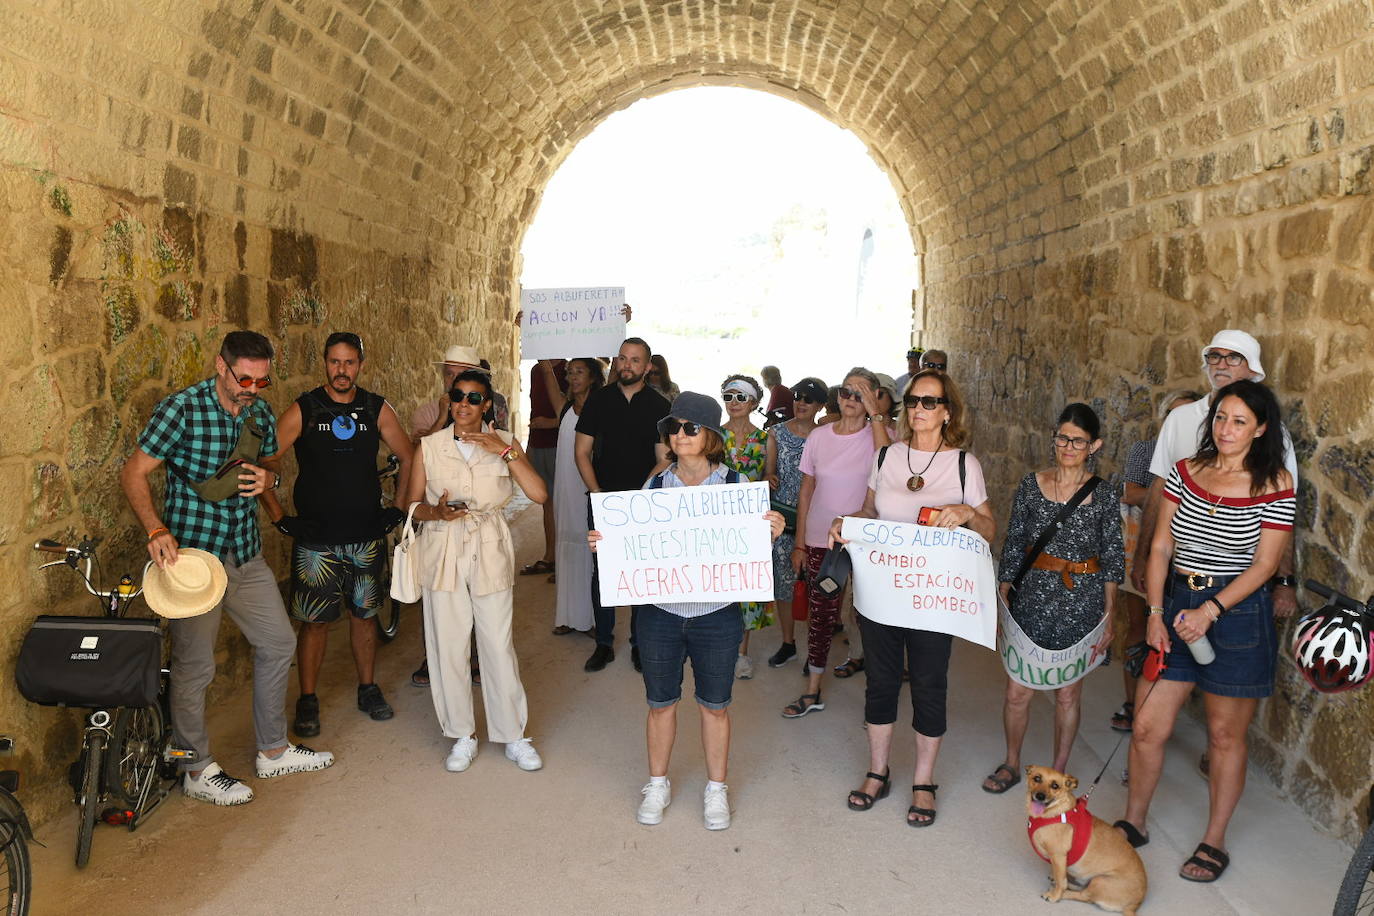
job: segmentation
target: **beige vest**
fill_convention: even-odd
[[[469,591],[478,597],[513,588],[513,541],[501,510],[515,494],[507,463],[497,455],[478,447],[469,463],[458,450],[450,427],[420,439],[420,450],[426,477],[425,501],[435,505],[446,490],[448,502],[463,501],[469,507],[466,515],[453,521],[424,521],[419,537],[419,565],[421,585],[437,591]],[[475,581],[468,581],[468,557],[476,550]],[[512,434],[498,430],[489,430],[509,444]]]

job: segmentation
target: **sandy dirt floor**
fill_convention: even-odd
[[[323,734],[308,742],[339,757],[329,771],[251,782],[258,798],[246,807],[222,809],[174,796],[136,833],[98,825],[89,867],[74,869],[75,813],[41,827],[34,853],[35,914],[117,914],[636,913],[714,912],[1011,914],[1099,912],[1085,903],[1043,903],[1048,869],[1027,846],[1023,783],[1001,798],[981,792],[978,784],[1003,755],[1000,712],[1003,677],[994,652],[958,642],[951,669],[950,728],[937,772],[940,815],[932,828],[913,830],[904,825],[913,753],[911,732],[901,727],[893,750],[894,793],[865,814],[848,811],[844,799],[868,767],[862,717],[863,678],[825,682],[826,709],[796,721],[780,718],[780,709],[802,691],[799,664],[771,670],[764,661],[780,641],[775,629],[754,639],[755,678],[736,682],[729,785],[735,821],[727,831],[707,832],[702,823],[701,794],[705,781],[695,709],[684,704],[671,774],[675,798],[661,826],[641,827],[633,818],[645,780],[643,686],[629,664],[627,611],[621,611],[615,663],[597,675],[582,672],[593,642],[583,636],[551,636],[554,588],[541,576],[516,578],[516,642],[530,709],[529,731],[546,762],[542,772],[523,773],[488,741],[467,773],[449,774],[442,765],[450,744],[436,726],[428,692],[408,684],[422,653],[419,609],[406,609],[397,641],[380,649],[378,680],[397,712],[392,721],[374,724],[355,708],[355,680],[343,626],[334,630],[322,682]],[[1350,850],[1314,828],[1255,768],[1228,838],[1233,865],[1217,884],[1183,882],[1175,873],[1202,834],[1207,806],[1206,787],[1194,768],[1204,740],[1199,724],[1185,719],[1174,741],[1151,817],[1152,843],[1141,851],[1152,884],[1143,912],[1186,914],[1315,914],[1328,911]],[[1119,673],[1113,667],[1090,676],[1079,743],[1070,767],[1084,784],[1091,782],[1118,738],[1106,723],[1120,699]],[[211,724],[217,758],[232,775],[251,774],[252,742],[247,689],[237,701],[216,711]],[[1093,811],[1110,822],[1124,811],[1124,746],[1092,800]],[[538,510],[527,509],[515,521],[518,563],[531,562],[542,546]],[[1025,759],[1049,762],[1050,703],[1036,702]],[[846,656],[838,638],[832,664]]]

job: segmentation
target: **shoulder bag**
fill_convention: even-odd
[[[392,598],[403,603],[412,603],[420,600],[421,594],[416,538],[412,522],[415,509],[422,503],[418,501],[411,504],[399,537],[392,553],[391,577],[389,593]]]
[[[1010,597],[1014,598],[1020,584],[1035,561],[1065,522],[1101,481],[1097,475],[1092,475],[1073,495],[1064,505],[1051,523],[1041,531],[1026,554],[1010,587]]]

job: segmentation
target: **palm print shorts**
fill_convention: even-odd
[[[374,617],[384,598],[382,584],[386,546],[386,540],[378,540],[340,545],[304,545],[297,541],[292,550],[290,615],[300,621],[328,623],[339,619],[345,605],[355,618],[364,619]]]

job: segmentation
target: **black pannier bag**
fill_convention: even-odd
[[[19,692],[29,701],[43,705],[95,708],[152,706],[157,702],[163,640],[158,621],[145,618],[112,618],[46,615],[37,617],[21,647],[15,674]]]

